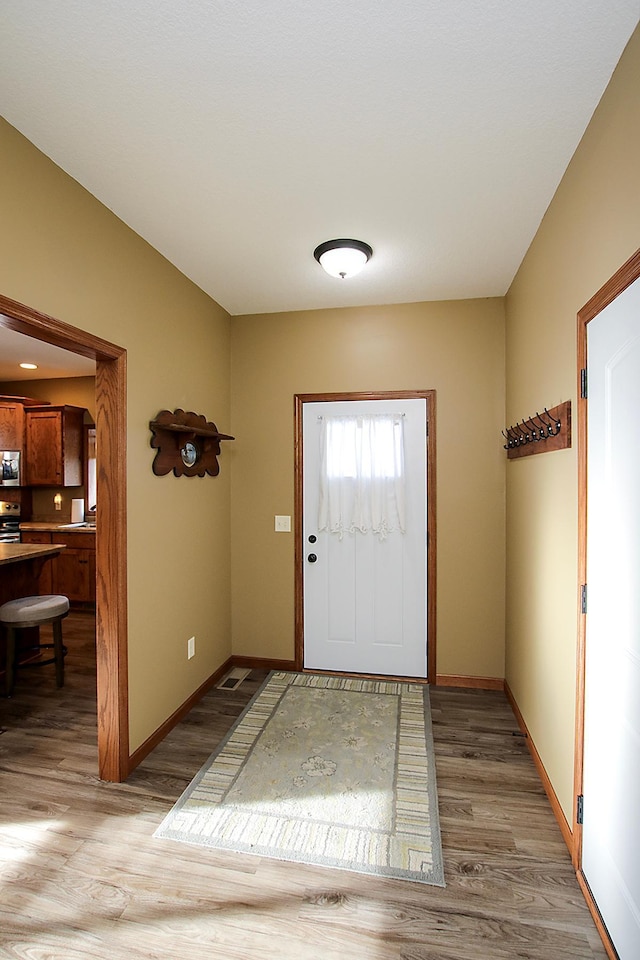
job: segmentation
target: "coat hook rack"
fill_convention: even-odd
[[[515,459],[540,453],[571,447],[571,401],[566,401],[550,409],[545,408],[542,414],[536,411],[535,415],[508,427],[500,432],[506,442],[502,445],[507,452],[508,459]]]

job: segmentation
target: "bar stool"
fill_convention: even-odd
[[[69,613],[69,599],[64,595],[45,595],[20,598],[7,602],[0,607],[0,622],[5,630],[7,641],[5,687],[7,698],[12,696],[15,679],[16,666],[16,642],[18,630],[42,626],[51,623],[53,631],[53,644],[37,643],[28,648],[32,650],[53,649],[54,656],[45,660],[39,660],[20,666],[42,666],[55,663],[56,685],[61,688],[64,683],[64,658],[67,651],[62,642],[62,621]]]

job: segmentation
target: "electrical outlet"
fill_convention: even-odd
[[[275,532],[291,532],[291,517],[289,516],[275,515]]]
[[[189,660],[195,656],[195,635],[188,639],[188,649],[187,654]]]

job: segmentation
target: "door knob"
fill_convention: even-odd
[[[313,553],[312,553],[308,555],[308,561],[311,563],[315,563],[317,560],[317,555]]]
[[[313,544],[317,541],[317,537],[313,534],[308,537],[308,539],[309,543]]]

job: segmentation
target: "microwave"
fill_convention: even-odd
[[[21,481],[20,468],[20,451],[0,451],[2,457],[0,475],[0,485],[7,486],[20,486]]]

